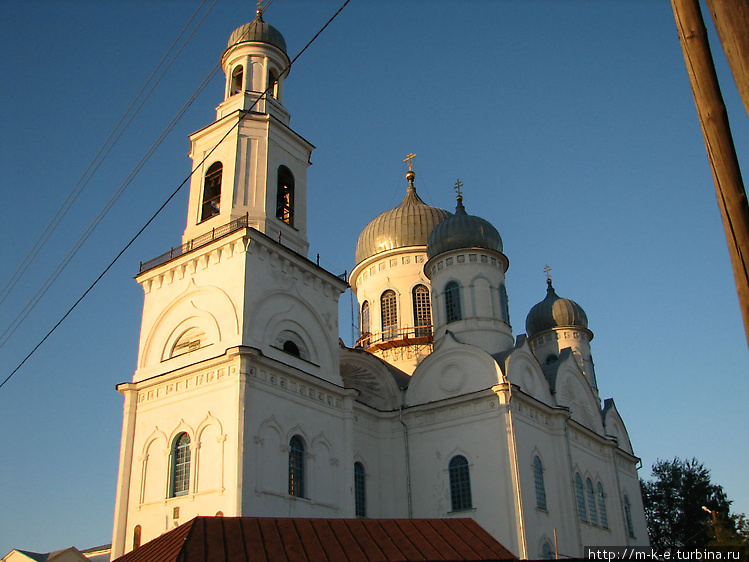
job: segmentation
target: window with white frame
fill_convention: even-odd
[[[449,461],[449,474],[452,511],[458,511],[472,509],[472,500],[470,478],[469,467],[467,459],[461,455],[456,455]]]
[[[189,490],[191,456],[190,445],[191,441],[189,435],[183,431],[175,438],[172,450],[172,476],[171,497],[186,495]]]
[[[445,287],[444,296],[446,316],[446,323],[458,321],[462,319],[462,312],[460,298],[460,288],[457,282],[451,280]]]
[[[381,299],[382,340],[388,340],[396,338],[396,330],[398,326],[397,307],[397,299],[395,291],[388,289],[381,294]]]
[[[300,436],[296,435],[291,438],[289,444],[288,479],[288,492],[290,496],[303,498],[305,491],[305,450],[304,443]]]
[[[630,539],[635,537],[632,515],[631,503],[627,495],[625,493],[624,498],[624,507],[627,530]]]
[[[586,482],[587,494],[588,506],[589,522],[594,525],[598,525],[598,520],[596,504],[596,499],[594,487],[591,479],[587,477]]]
[[[413,304],[415,337],[428,336],[431,332],[431,310],[429,290],[425,285],[420,284],[413,288]]]
[[[354,485],[355,507],[355,515],[358,517],[366,517],[366,475],[364,467],[361,462],[355,462],[354,467]]]
[[[539,456],[535,456],[533,462],[534,475],[536,499],[536,507],[543,510],[547,509],[546,497],[542,462]]]
[[[579,473],[575,473],[575,492],[578,516],[580,520],[586,522],[588,521],[587,516],[585,501],[585,494],[582,479]]]
[[[600,519],[601,527],[608,529],[607,513],[606,508],[605,496],[602,484],[600,481],[597,485],[598,507],[599,515]]]

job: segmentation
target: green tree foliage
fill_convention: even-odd
[[[726,532],[735,532],[734,522],[729,513],[730,503],[721,486],[711,483],[709,470],[695,459],[687,461],[676,458],[671,461],[658,460],[652,467],[653,480],[641,482],[644,507],[651,544],[655,549],[662,551],[678,548],[698,549],[715,543],[715,530],[711,513],[703,510],[703,506],[716,513],[716,519]]]

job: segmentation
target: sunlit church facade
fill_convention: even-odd
[[[145,293],[137,367],[132,381],[118,386],[125,400],[112,549],[112,559],[199,515],[300,517],[473,518],[520,558],[580,556],[584,545],[644,545],[648,542],[635,456],[622,419],[612,399],[600,400],[591,352],[592,334],[584,310],[572,300],[558,297],[549,278],[545,296],[527,315],[524,334],[512,335],[505,278],[509,263],[499,233],[487,220],[468,214],[459,193],[454,213],[427,205],[418,197],[416,174],[408,166],[402,203],[372,219],[358,238],[355,267],[346,281],[307,259],[307,171],[313,146],[290,127],[290,116],[283,103],[288,57],[283,36],[259,16],[233,33],[221,58],[227,85],[214,122],[190,136],[193,173],[182,246],[143,265],[137,279]],[[350,285],[359,302],[361,338],[352,349],[339,341],[338,298]]]

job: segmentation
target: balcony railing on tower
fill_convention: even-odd
[[[357,341],[355,347],[361,347],[371,352],[382,349],[388,349],[396,347],[431,344],[433,341],[433,334],[432,330],[433,326],[431,324],[412,327],[395,328],[380,332],[374,333],[364,333]]]
[[[163,254],[145,262],[140,263],[139,273],[145,272],[193,250],[206,245],[220,238],[250,225],[248,214],[234,220],[227,224],[214,228],[210,231],[183,244]]]

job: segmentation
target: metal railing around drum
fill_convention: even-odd
[[[432,324],[414,327],[395,328],[376,333],[364,333],[357,341],[355,347],[360,346],[365,349],[371,350],[384,349],[409,345],[421,345],[433,342]]]
[[[248,214],[226,224],[218,227],[175,248],[171,248],[170,251],[145,262],[140,262],[139,273],[142,273],[170,261],[195,249],[199,248],[249,225]]]

